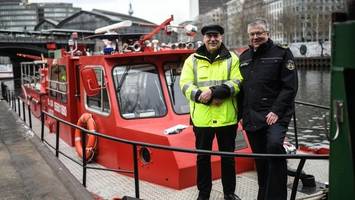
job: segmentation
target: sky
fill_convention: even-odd
[[[129,7],[129,3],[132,3],[133,12],[134,10],[133,16],[145,19],[154,23],[159,24],[168,19],[173,14],[174,18],[173,24],[177,24],[186,20],[191,20],[189,19],[190,13],[189,0],[29,0],[29,3],[37,3],[41,2],[56,3],[60,2],[67,3],[72,3],[74,7],[79,7],[85,10],[91,11],[93,8],[111,11],[126,14],[128,14]]]

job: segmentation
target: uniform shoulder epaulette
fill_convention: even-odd
[[[281,48],[285,49],[289,48],[288,44],[277,44],[275,45]]]

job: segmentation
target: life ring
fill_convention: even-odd
[[[86,141],[86,161],[89,162],[94,158],[95,151],[97,142],[97,138],[96,136],[91,134],[87,134]],[[91,114],[87,113],[83,113],[79,119],[78,118],[77,126],[83,127],[84,128],[90,131],[95,131],[96,129],[96,125],[94,120]],[[77,129],[75,131],[75,146],[77,154],[82,158],[83,154],[82,149],[81,134],[81,130]]]

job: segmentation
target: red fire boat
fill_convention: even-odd
[[[151,39],[162,30],[168,31],[172,16],[148,34],[97,34],[87,38],[93,40],[102,40],[106,41],[106,46],[100,54],[94,54],[87,52],[85,47],[77,43],[74,33],[68,50],[61,49],[53,50],[54,58],[48,58],[29,56],[34,61],[21,63],[21,73],[23,94],[24,100],[30,104],[31,110],[36,117],[40,117],[41,109],[59,118],[109,136],[135,141],[177,147],[195,149],[195,140],[192,128],[189,123],[189,108],[187,102],[178,86],[181,71],[184,61],[195,49],[201,43],[185,42],[164,44]],[[140,179],[173,188],[180,189],[195,185],[196,155],[143,147],[139,147],[137,153],[139,157],[139,173]],[[132,149],[130,145],[111,141],[91,135],[88,139],[86,157],[92,161],[109,168],[120,169],[133,169]],[[80,136],[80,132],[67,125],[60,123],[60,138],[77,149],[78,155],[82,157]],[[238,130],[236,152],[251,152],[244,132]],[[238,173],[254,169],[253,160],[238,157],[236,167]],[[213,179],[220,179],[220,157],[212,156]],[[55,120],[47,116],[44,121],[51,132],[55,132]],[[101,29],[97,33],[102,33],[106,30],[128,26],[129,22]],[[187,34],[191,36],[196,30],[190,28]],[[213,149],[218,150],[215,142]]]

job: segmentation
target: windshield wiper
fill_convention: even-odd
[[[129,71],[131,68],[131,66],[127,66],[123,74],[122,75],[121,79],[119,81],[119,85],[118,83],[117,90],[119,94],[122,87],[122,83],[123,84]]]
[[[174,84],[176,80],[176,76],[174,75],[173,70],[171,67],[169,70],[171,81],[171,83],[169,85],[171,93],[172,101],[175,106],[175,97]]]

